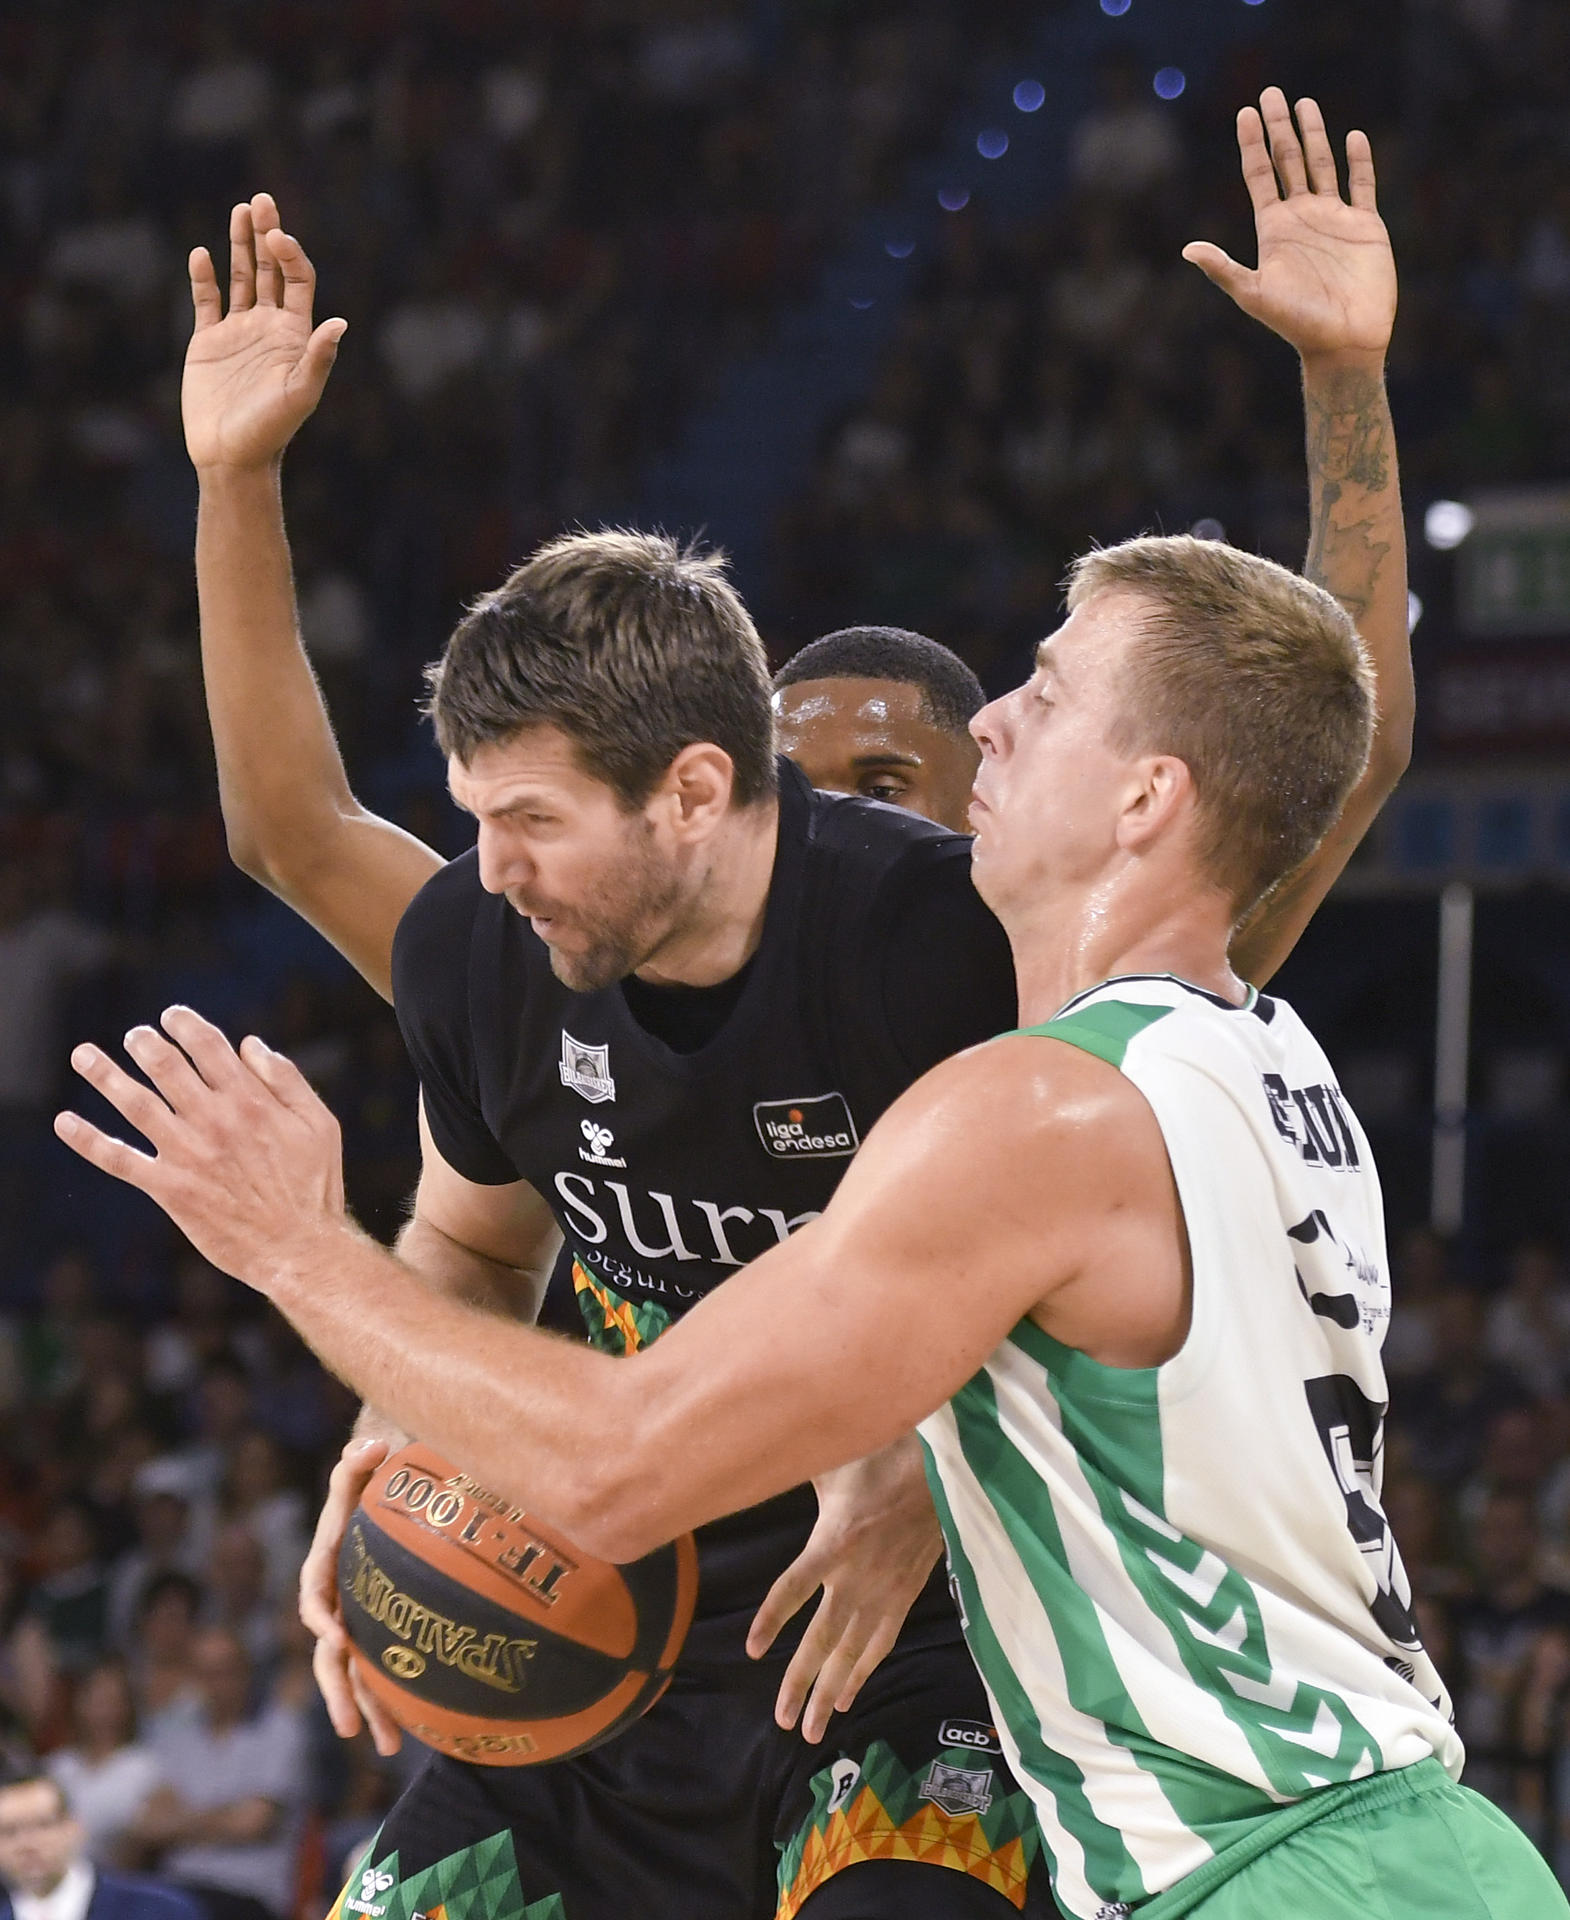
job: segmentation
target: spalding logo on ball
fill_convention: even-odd
[[[459,1759],[491,1765],[523,1765],[568,1757],[606,1740],[648,1709],[665,1689],[692,1617],[697,1591],[697,1554],[691,1534],[621,1567],[583,1554],[514,1504],[488,1492],[418,1441],[389,1456],[372,1478],[346,1532],[338,1564],[339,1594],[358,1677],[401,1725],[424,1744]]]

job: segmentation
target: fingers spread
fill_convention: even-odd
[[[230,224],[230,312],[252,308],[256,300],[256,261],[251,209],[248,203],[241,202],[232,209]]]
[[[871,1637],[857,1659],[849,1677],[835,1695],[833,1703],[835,1711],[845,1712],[850,1709],[865,1682],[894,1648],[902,1622],[898,1620],[887,1620]]]
[[[1287,195],[1308,191],[1307,174],[1302,151],[1285,96],[1280,88],[1270,87],[1262,94],[1260,105],[1274,167]]]
[[[1255,213],[1279,202],[1280,194],[1275,172],[1267,145],[1263,121],[1256,108],[1246,107],[1238,114],[1237,133],[1243,178]]]
[[[348,329],[348,322],[339,317],[322,322],[307,340],[303,356],[309,371],[309,378],[317,388],[323,386],[337,356],[339,343]]]
[[[813,1561],[810,1547],[776,1579],[760,1605],[749,1630],[746,1646],[749,1656],[755,1659],[762,1657],[772,1645],[783,1627],[819,1588],[823,1574]]]
[[[1313,191],[1339,197],[1340,190],[1334,154],[1318,103],[1306,97],[1297,102],[1296,117],[1309,178]]]
[[[220,1089],[237,1086],[251,1079],[245,1072],[234,1050],[220,1030],[189,1007],[175,1006],[165,1010],[160,1019],[161,1026],[190,1057],[202,1079],[209,1088]]]
[[[1205,273],[1206,277],[1235,299],[1240,299],[1249,286],[1257,279],[1257,273],[1235,261],[1220,248],[1208,242],[1193,242],[1184,247],[1182,257]]]
[[[196,331],[215,324],[222,318],[222,301],[211,256],[206,247],[197,247],[191,251],[188,261]]]
[[[1353,206],[1370,211],[1377,211],[1375,170],[1370,143],[1366,134],[1360,131],[1348,133],[1346,144],[1348,171],[1349,197]]]
[[[168,1104],[153,1090],[133,1077],[97,1047],[83,1044],[74,1049],[70,1059],[73,1069],[90,1084],[157,1148],[172,1141],[176,1125],[175,1117]],[[95,1128],[88,1128],[88,1132],[104,1139]],[[78,1145],[78,1151],[86,1152],[85,1147]]]
[[[150,1193],[157,1174],[157,1163],[155,1159],[106,1134],[75,1113],[65,1112],[57,1115],[54,1122],[56,1136],[94,1166],[116,1178]]]
[[[820,1662],[801,1722],[802,1736],[814,1745],[823,1738],[835,1708],[836,1700],[849,1681],[860,1645],[859,1622],[853,1615]]]
[[[239,1057],[240,1063],[260,1081],[282,1105],[299,1114],[315,1117],[326,1111],[323,1104],[295,1063],[268,1047],[257,1036],[251,1035],[242,1040]]]
[[[208,1090],[182,1051],[155,1029],[140,1025],[126,1033],[124,1044],[128,1054],[176,1113],[189,1113]]]

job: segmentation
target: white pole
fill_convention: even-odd
[[[1434,1095],[1435,1117],[1432,1152],[1431,1223],[1436,1232],[1451,1234],[1459,1230],[1464,1216],[1466,1135],[1474,904],[1473,889],[1462,882],[1445,886],[1439,904],[1439,950]]]

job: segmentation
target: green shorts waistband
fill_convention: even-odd
[[[1267,1852],[1305,1828],[1337,1815],[1365,1812],[1404,1799],[1440,1791],[1453,1784],[1441,1761],[1431,1756],[1408,1767],[1315,1792],[1263,1820],[1245,1836],[1168,1889],[1134,1909],[1130,1920],[1178,1920],[1214,1891]]]

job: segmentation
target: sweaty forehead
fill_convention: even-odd
[[[927,712],[922,689],[910,683],[869,677],[836,677],[795,682],[774,695],[775,710],[783,732],[827,732],[872,745],[929,738],[939,732]]]

